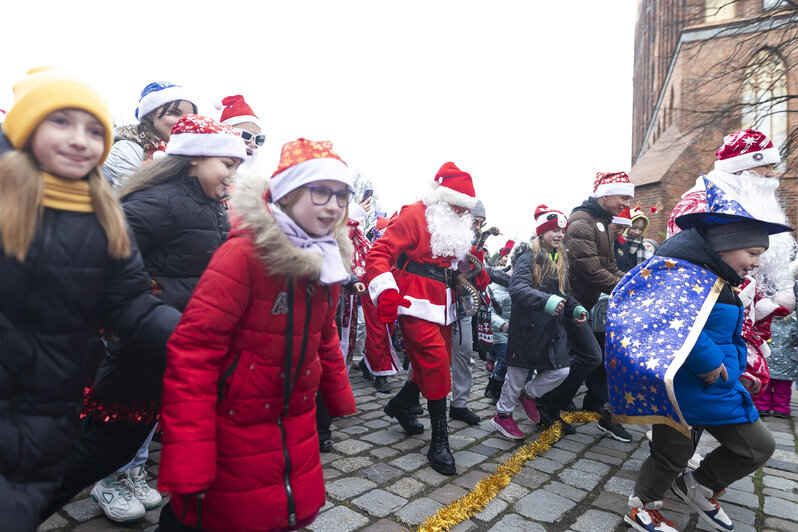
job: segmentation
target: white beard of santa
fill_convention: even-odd
[[[725,173],[715,169],[710,172],[707,177],[721,186],[731,197],[737,201],[756,219],[782,224],[789,225],[789,220],[776,194],[780,181],[776,178],[766,178],[749,169],[736,174]],[[792,233],[786,232],[770,236],[768,249],[760,258],[760,266],[754,273],[759,289],[769,296],[783,290],[792,289],[794,280],[789,265],[798,248]]]
[[[462,260],[470,250],[473,236],[472,224],[473,220],[470,214],[460,216],[456,214],[448,203],[429,199],[425,199],[426,210],[425,215],[430,236],[430,246],[434,257],[454,257]]]

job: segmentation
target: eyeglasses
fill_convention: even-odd
[[[265,142],[265,134],[261,134],[255,135],[248,131],[240,129],[235,129],[239,134],[244,141],[249,142],[254,140],[254,143],[258,146],[262,146]]]
[[[332,195],[335,195],[338,207],[343,208],[347,206],[351,198],[351,193],[348,188],[342,189],[344,190],[335,191],[326,186],[312,185],[304,185],[310,192],[310,198],[312,203],[317,206],[323,206],[328,204]]]
[[[474,228],[482,229],[486,224],[486,221],[480,221],[476,219],[474,219],[472,223]]]

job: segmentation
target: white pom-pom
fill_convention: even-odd
[[[152,155],[152,159],[153,161],[157,161],[163,158],[167,155],[164,151],[155,151]]]
[[[215,109],[220,110],[221,110],[225,107],[224,106],[221,101],[215,101],[213,105],[214,105]]]

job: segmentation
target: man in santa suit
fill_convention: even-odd
[[[412,368],[412,375],[399,392],[385,407],[385,413],[396,419],[408,434],[420,434],[424,427],[408,410],[417,403],[420,394],[426,398],[431,419],[432,439],[427,455],[432,468],[442,474],[451,475],[455,474],[455,462],[449,447],[446,411],[446,397],[451,389],[451,325],[456,319],[454,286],[456,271],[470,268],[465,259],[473,238],[471,210],[477,202],[470,174],[458,169],[454,163],[448,162],[442,166],[436,175],[433,190],[420,201],[403,207],[390,221],[382,237],[375,242],[367,257],[366,272],[369,294],[381,321],[387,324],[398,319]],[[473,281],[478,289],[484,290],[490,279],[483,270]]]

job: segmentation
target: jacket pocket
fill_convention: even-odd
[[[235,356],[230,364],[220,376],[217,385],[217,407],[219,406],[223,399],[230,395],[230,391],[238,388],[233,386],[234,381],[233,378],[242,355],[240,350]]]

